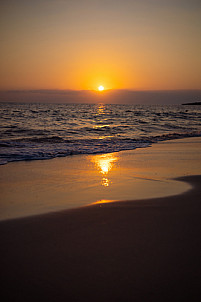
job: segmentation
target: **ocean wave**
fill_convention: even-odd
[[[201,108],[189,107],[187,109],[181,106],[149,106],[133,105],[75,104],[0,104],[0,163],[3,164],[14,161],[44,159],[81,154],[107,153],[146,147],[163,140],[175,139],[196,136],[200,136],[201,130]]]
[[[133,150],[137,148],[144,148],[148,147],[157,142],[162,141],[192,137],[201,137],[201,131],[192,131],[194,132],[178,133],[171,133],[155,136],[145,136],[139,139],[135,139],[125,138],[121,139],[115,138],[93,139],[65,140],[59,137],[53,137],[41,138],[29,140],[23,140],[8,142],[1,142],[0,147],[0,164],[2,165],[7,163],[16,161],[39,160],[50,159],[58,157],[63,157],[81,154],[111,153],[116,152],[128,150]]]
[[[51,136],[49,137],[34,137],[30,139],[27,139],[27,141],[42,143],[55,143],[62,142],[65,140],[61,137],[57,136]]]

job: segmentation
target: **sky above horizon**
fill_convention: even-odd
[[[0,5],[0,35],[1,39],[0,72],[0,89],[73,89],[77,90],[88,89],[97,89],[98,85],[102,85],[107,89],[159,90],[168,89],[201,89],[201,0],[193,0],[189,1],[183,0],[100,0],[25,0],[1,0]]]

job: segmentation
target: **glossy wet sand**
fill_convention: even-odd
[[[91,155],[75,156],[50,160],[21,162],[10,163],[4,166],[0,166],[0,220],[11,219],[18,217],[22,217],[80,207],[104,200],[127,200],[142,199],[180,194],[190,188],[188,184],[178,181],[172,179],[187,175],[196,175],[201,174],[201,138],[190,138],[184,139],[162,142],[155,144],[151,147],[115,153]]]

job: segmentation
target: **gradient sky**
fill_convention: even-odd
[[[107,89],[159,90],[164,89],[201,89],[201,0],[135,0],[56,0],[0,0],[0,29],[1,45],[0,68],[0,89],[95,89],[102,84]]]

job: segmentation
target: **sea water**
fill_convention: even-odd
[[[5,164],[14,161],[46,159],[69,156],[79,154],[88,154],[107,153],[134,149],[148,146],[159,141],[189,137],[201,136],[201,106],[169,105],[149,105],[81,104],[30,104],[8,103],[0,103],[0,164]]]

